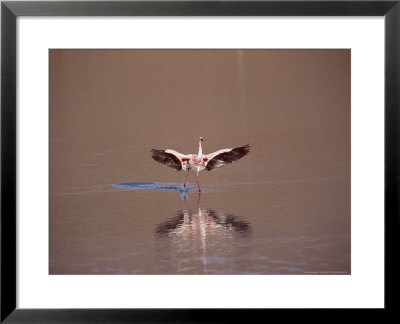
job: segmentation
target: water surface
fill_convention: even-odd
[[[350,51],[344,50],[51,50],[50,55],[50,163],[49,274],[298,274],[349,274],[351,269],[350,190]],[[198,136],[204,137],[203,150],[208,153],[224,148],[252,144],[249,155],[231,165],[209,172],[200,172],[201,196],[197,191],[194,172],[189,175],[189,188],[183,189],[184,174],[157,163],[150,156],[150,149],[174,149],[183,153],[196,153]]]

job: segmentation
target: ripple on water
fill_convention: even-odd
[[[128,182],[126,183],[120,183],[114,184],[115,187],[134,190],[157,190],[178,191],[191,191],[197,188],[193,187],[184,187],[183,184],[170,183],[150,182]]]
[[[179,192],[181,199],[187,197],[188,193],[198,188],[194,187],[189,187],[191,186],[184,187],[183,184],[170,183],[150,182],[129,182],[125,183],[117,183],[112,186],[122,189],[133,190],[140,190],[163,191],[172,191]]]

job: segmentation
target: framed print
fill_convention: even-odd
[[[397,282],[392,263],[398,242],[398,150],[399,24],[400,6],[397,1],[222,1],[30,2],[2,1],[2,105],[1,320],[7,322],[106,322],[234,321],[237,313],[252,317],[273,309],[353,308],[391,310],[394,302],[390,296]]]

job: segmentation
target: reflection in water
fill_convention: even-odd
[[[198,206],[197,210],[191,210],[186,198],[185,199],[187,206],[187,210],[180,211],[177,216],[158,225],[155,232],[159,235],[167,235],[171,233],[171,231],[175,231],[187,228],[191,230],[200,226],[201,230],[201,233],[204,233],[204,224],[210,227],[212,226],[214,230],[218,228],[222,231],[236,232],[246,236],[250,231],[250,226],[247,222],[239,220],[238,218],[230,214],[225,214],[221,212],[208,209],[209,210],[202,209]],[[199,198],[200,200],[200,193]]]
[[[251,227],[248,223],[232,215],[210,209],[200,209],[200,200],[201,194],[199,193],[196,209],[191,209],[186,197],[184,198],[186,205],[186,210],[179,211],[176,216],[161,223],[156,226],[155,232],[159,247],[160,252],[163,257],[162,261],[168,265],[169,270],[174,270],[180,273],[191,273],[199,270],[199,264],[201,264],[204,273],[226,273],[226,267],[236,255],[243,255],[243,250],[247,245],[241,245],[240,242],[244,243],[251,233]],[[222,265],[225,271],[219,272],[218,268]],[[235,271],[232,266],[231,271]],[[168,255],[169,259],[164,258]],[[207,267],[211,265],[211,269]]]

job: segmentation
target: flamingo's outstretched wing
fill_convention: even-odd
[[[249,153],[250,149],[250,145],[248,144],[244,146],[231,149],[223,149],[207,155],[205,157],[207,160],[205,170],[209,171],[213,170],[217,168],[222,167],[235,161],[243,157]]]
[[[160,150],[152,149],[151,151],[151,155],[154,160],[167,166],[175,169],[179,171],[182,170],[182,158],[187,160],[187,156],[178,152],[169,149],[165,150]]]

